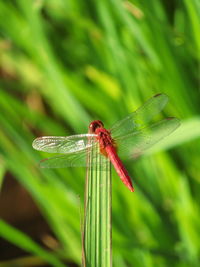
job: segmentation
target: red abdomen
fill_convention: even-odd
[[[123,165],[121,161],[116,152],[115,146],[109,145],[105,147],[105,149],[110,160],[119,176],[122,181],[129,189],[132,193],[134,190],[134,189],[132,185],[131,179],[127,171]]]

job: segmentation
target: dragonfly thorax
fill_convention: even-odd
[[[97,136],[97,138],[99,142],[101,150],[101,152],[108,146],[112,145],[112,146],[114,145],[114,141],[111,136],[110,131],[105,129],[106,128],[101,127],[96,129],[95,133]]]
[[[90,133],[93,133],[97,135],[97,137],[96,137],[99,143],[101,153],[107,156],[107,153],[105,149],[108,146],[113,146],[114,144],[114,142],[111,136],[110,131],[105,129],[103,123],[99,120],[97,120],[90,123],[89,128]]]

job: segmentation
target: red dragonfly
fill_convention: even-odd
[[[37,138],[33,142],[33,149],[51,153],[58,153],[65,154],[42,160],[40,163],[40,167],[45,168],[55,168],[74,167],[89,166],[91,163],[87,161],[89,151],[95,151],[98,153],[93,153],[92,158],[96,157],[92,164],[101,164],[105,163],[105,159],[110,160],[123,183],[127,186],[130,191],[134,191],[130,177],[121,160],[122,159],[126,159],[135,158],[143,154],[143,152],[162,139],[174,131],[180,124],[179,119],[170,117],[152,124],[148,125],[152,120],[156,114],[160,113],[168,101],[168,97],[164,94],[157,94],[148,100],[145,104],[135,111],[113,125],[110,130],[105,129],[103,123],[98,120],[91,122],[89,126],[89,133],[69,136],[46,136]]]

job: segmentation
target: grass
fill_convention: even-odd
[[[93,266],[112,267],[112,247],[111,228],[112,230],[111,221],[111,164],[105,160],[105,158],[101,157],[99,153],[93,149],[91,149],[88,161],[92,163],[88,168],[86,181],[85,196],[85,210],[84,214],[83,237],[83,266],[91,267]]]
[[[186,267],[199,265],[200,242],[199,237],[200,172],[199,167],[200,136],[199,113],[199,57],[200,43],[198,31],[200,27],[199,16],[199,5],[196,0],[172,1],[126,1],[116,0],[91,2],[51,0],[47,1],[18,0],[18,1],[0,1],[1,54],[0,73],[1,77],[0,90],[0,174],[4,190],[4,180],[10,174],[28,191],[36,203],[59,243],[59,247],[51,257],[46,251],[45,259],[49,264],[70,261],[81,265],[81,238],[78,194],[83,199],[84,191],[85,169],[39,170],[37,163],[47,155],[32,150],[31,143],[35,137],[43,135],[68,135],[87,132],[87,127],[92,120],[100,118],[108,129],[112,124],[137,108],[147,99],[157,93],[164,92],[171,99],[162,116],[175,116],[181,119],[183,125],[171,136],[151,150],[148,155],[135,162],[128,162],[126,166],[133,179],[135,190],[134,194],[128,192],[113,171],[113,266],[162,266]],[[14,242],[41,259],[44,247],[32,250],[26,246],[26,239],[20,240],[20,236]],[[14,244],[12,237],[14,229],[3,221],[7,229],[1,236]]]

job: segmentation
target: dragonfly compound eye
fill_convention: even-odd
[[[95,132],[97,128],[101,128],[105,126],[103,124],[100,120],[96,120],[96,121],[91,122],[89,126],[90,132],[95,133]]]

